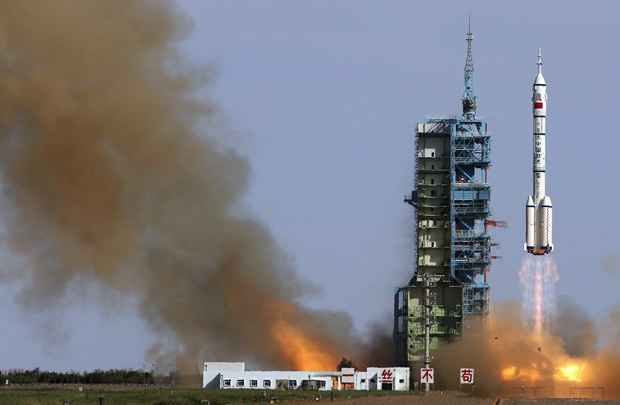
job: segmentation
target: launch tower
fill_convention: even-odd
[[[424,359],[426,324],[428,319],[431,351],[436,350],[441,340],[449,340],[462,334],[463,328],[471,317],[487,314],[489,307],[489,289],[487,275],[491,261],[491,240],[487,228],[497,222],[489,220],[490,187],[487,181],[487,173],[490,163],[490,137],[487,132],[487,122],[477,117],[477,101],[473,85],[472,33],[469,29],[466,37],[467,49],[464,73],[464,92],[462,100],[462,115],[430,118],[417,124],[415,135],[415,188],[404,200],[415,208],[415,241],[416,261],[413,275],[408,285],[397,289],[394,302],[394,336],[397,362],[402,365],[421,366]]]

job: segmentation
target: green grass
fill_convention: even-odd
[[[330,402],[332,392],[290,391],[234,390],[216,391],[197,389],[160,389],[117,391],[91,391],[79,392],[75,390],[60,390],[42,389],[38,390],[14,389],[0,389],[0,405],[63,405],[66,400],[71,405],[99,405],[99,397],[104,398],[104,405],[176,405],[203,404],[217,405],[249,403],[258,404],[268,404],[272,399],[279,403],[300,400],[308,400],[320,395],[320,402]],[[401,395],[406,393],[386,392],[345,391],[341,392],[334,392],[334,399],[355,398],[369,396]]]

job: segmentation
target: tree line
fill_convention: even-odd
[[[0,371],[0,382],[2,385],[9,384],[144,384],[167,383],[171,376],[155,376],[152,372],[144,370],[126,369],[97,370],[85,372],[69,371],[62,372],[54,371],[46,371],[35,368],[30,370],[16,370]]]

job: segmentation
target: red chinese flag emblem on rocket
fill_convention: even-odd
[[[537,109],[542,109],[543,107],[543,102],[539,101],[536,101],[534,104],[534,108]]]

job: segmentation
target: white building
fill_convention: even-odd
[[[289,390],[300,389],[316,389],[324,391],[333,390],[388,390],[405,391],[409,390],[410,370],[406,367],[379,368],[375,367],[368,368],[367,371],[357,371],[345,368],[341,371],[246,371],[244,362],[205,362],[203,372],[203,388],[212,389],[285,389]]]

